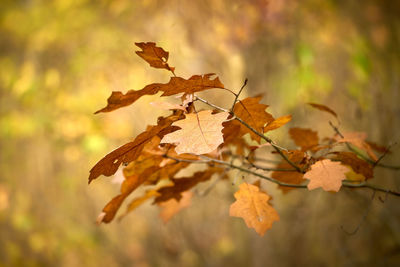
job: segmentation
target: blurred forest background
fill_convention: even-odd
[[[240,219],[228,217],[228,211],[238,184],[218,183],[206,197],[195,196],[191,208],[184,210],[165,225],[158,217],[158,207],[147,204],[120,221],[96,227],[95,220],[105,204],[117,193],[119,186],[110,178],[101,178],[87,186],[89,169],[109,151],[129,141],[163,113],[148,104],[157,97],[145,97],[132,106],[111,113],[94,115],[94,111],[104,107],[112,90],[140,89],[151,82],[166,82],[170,79],[167,71],[153,69],[135,54],[134,42],[154,41],[170,53],[170,65],[175,66],[177,75],[187,78],[193,74],[216,72],[228,88],[238,90],[246,77],[250,80],[243,96],[264,93],[263,103],[271,105],[269,111],[277,117],[293,113],[293,122],[271,135],[280,145],[293,146],[286,133],[289,127],[298,126],[318,129],[321,137],[333,134],[328,122],[331,117],[305,106],[308,101],[326,104],[340,114],[342,131],[366,131],[370,140],[385,145],[400,141],[400,2],[391,0],[337,1],[254,0],[250,1],[208,0],[189,1],[125,0],[2,0],[0,10],[0,266],[267,266],[398,266],[400,262],[400,199],[390,196],[383,204],[377,197],[386,198],[381,193],[371,202],[371,190],[342,190],[335,195],[318,190],[310,192],[303,190],[283,194],[273,185],[265,183],[263,187],[270,194],[281,219],[261,238]],[[377,168],[372,183],[400,190],[399,172]],[[400,150],[398,144],[383,162],[399,166]],[[228,108],[232,103],[223,102],[220,94],[204,93],[215,102]],[[361,223],[361,227],[355,235],[348,235],[341,227],[350,233]]]

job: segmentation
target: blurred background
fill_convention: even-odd
[[[112,90],[140,89],[149,83],[169,81],[169,72],[152,68],[135,54],[134,42],[154,41],[170,53],[170,65],[175,66],[177,75],[187,78],[194,74],[217,72],[225,86],[237,92],[246,77],[250,80],[242,97],[264,93],[263,103],[271,105],[269,111],[276,117],[292,113],[294,121],[271,135],[279,144],[293,146],[287,135],[289,127],[299,126],[317,129],[322,137],[334,134],[328,123],[333,117],[307,107],[306,102],[326,104],[339,114],[342,131],[366,131],[371,141],[386,145],[400,141],[400,15],[400,2],[387,0],[341,1],[237,0],[160,1],[154,0],[133,1],[125,0],[2,0],[0,10],[0,266],[267,266],[394,266],[400,264],[400,199],[389,195],[385,201],[385,194],[377,194],[372,202],[370,190],[342,190],[334,195],[321,190],[281,192],[274,185],[266,183],[261,186],[273,197],[273,204],[282,218],[261,238],[240,219],[229,217],[228,211],[238,184],[218,183],[206,197],[199,196],[210,184],[202,185],[196,192],[191,208],[184,210],[164,226],[158,216],[159,208],[146,203],[120,222],[96,226],[95,219],[105,204],[118,193],[119,187],[111,178],[102,177],[87,186],[89,169],[108,152],[132,139],[161,114],[167,114],[149,105],[158,96],[142,98],[132,106],[109,113],[94,115],[94,111],[104,107]],[[400,191],[399,172],[377,168],[372,183]],[[204,93],[214,102],[227,107],[232,103],[222,93]],[[399,166],[400,150],[398,144],[383,162]],[[360,226],[354,235],[347,234]]]

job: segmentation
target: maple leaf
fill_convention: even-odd
[[[146,86],[140,90],[130,90],[125,94],[119,91],[113,91],[111,95],[107,100],[107,106],[95,112],[95,114],[102,112],[109,112],[132,104],[136,101],[143,96],[148,95],[153,95],[161,91],[164,93],[160,96],[169,96],[181,93],[190,94],[201,91],[214,88],[224,89],[224,86],[221,82],[218,77],[211,79],[210,78],[216,74],[211,73],[203,75],[195,75],[191,77],[187,80],[183,78],[179,77],[171,77],[170,81],[167,84],[155,83]]]
[[[318,144],[318,136],[317,132],[310,130],[312,129],[298,128],[290,128],[289,132],[290,136],[297,146],[301,147],[302,150],[305,151],[317,146]]]
[[[158,125],[154,126],[150,126],[147,130],[136,137],[134,141],[128,143],[116,149],[108,154],[104,157],[90,170],[89,183],[101,175],[110,176],[114,174],[118,169],[121,164],[126,164],[138,158],[143,149],[145,144],[151,140],[154,136],[159,135],[163,135],[165,131],[172,123],[180,118],[180,115],[172,115],[166,118],[160,118],[158,121]]]
[[[337,118],[337,116],[336,112],[331,109],[328,107],[327,106],[315,103],[307,103],[311,106],[322,111],[323,111],[327,112],[331,114]]]
[[[136,51],[136,54],[140,56],[142,58],[152,66],[152,67],[157,68],[161,68],[166,69],[174,73],[174,67],[170,67],[167,63],[169,55],[169,52],[166,52],[163,48],[159,47],[158,48],[154,42],[148,42],[146,43],[142,42],[140,43],[136,43],[134,44],[143,50],[141,51]]]
[[[273,121],[274,119],[272,115],[264,110],[269,106],[264,104],[259,103],[262,97],[261,95],[256,97],[250,97],[240,101],[236,103],[233,110],[236,116],[240,118],[250,126],[260,133],[263,133],[264,125]],[[260,143],[261,137],[256,134],[237,120],[233,120],[228,122],[223,126],[227,129],[223,132],[227,136],[229,132],[234,133],[235,136],[242,136],[249,133],[251,138],[256,141]],[[240,131],[236,131],[237,128]]]
[[[193,193],[189,191],[187,191],[182,193],[182,198],[178,201],[175,199],[170,199],[166,202],[162,202],[158,204],[162,209],[160,213],[160,216],[164,223],[166,223],[176,214],[181,210],[191,205],[191,199],[193,195]]]
[[[359,158],[358,157],[355,153],[351,152],[338,152],[337,151],[335,160],[336,159],[342,162],[342,164],[349,165],[355,173],[361,174],[367,179],[373,178],[373,167],[365,161]]]
[[[254,228],[257,233],[262,237],[268,229],[272,227],[272,223],[275,221],[279,221],[279,216],[275,209],[267,203],[269,202],[270,196],[260,190],[256,185],[252,185],[247,183],[242,183],[239,188],[239,189],[234,195],[236,200],[230,207],[229,215],[231,216],[243,218],[246,224],[249,228]]]
[[[175,150],[178,154],[185,153],[192,153],[197,155],[210,153],[218,147],[223,141],[223,136],[221,131],[223,128],[222,123],[226,120],[230,113],[225,112],[214,114],[213,115],[211,110],[207,110],[197,113],[187,114],[185,119],[174,122],[172,125],[180,127],[181,129],[164,136],[160,143],[165,143],[178,144]]]
[[[366,142],[367,134],[363,132],[346,132],[348,133],[343,133],[343,136],[336,136],[335,139],[340,143],[346,143],[344,142],[350,143],[359,148],[367,152],[367,153],[374,161],[378,160],[377,156],[375,154],[369,144]]]
[[[310,180],[307,186],[310,191],[319,187],[326,191],[333,191],[338,192],[342,185],[342,180],[346,179],[345,173],[349,172],[349,169],[340,163],[338,162],[334,162],[328,159],[325,159],[318,161],[312,165],[310,170],[304,174],[304,178]]]
[[[304,181],[303,177],[303,173],[298,172],[294,170],[295,171],[276,171],[272,172],[271,177],[279,181],[290,184],[300,184]],[[302,169],[306,164],[306,154],[302,151],[297,150],[293,150],[288,152],[284,152],[288,159],[294,163]],[[293,169],[293,166],[288,163],[287,161],[282,159],[282,161],[275,167],[281,169]],[[278,186],[284,193],[286,193],[294,189],[286,186]]]
[[[264,128],[263,132],[265,133],[269,131],[277,129],[281,127],[287,123],[291,121],[292,117],[291,115],[287,115],[278,118],[267,124]]]

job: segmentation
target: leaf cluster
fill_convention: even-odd
[[[175,68],[168,64],[169,53],[154,43],[135,43],[142,50],[135,52],[152,67],[168,70],[173,75],[168,83],[156,83],[150,84],[139,90],[131,90],[125,93],[113,91],[107,102],[107,106],[95,113],[109,112],[132,104],[143,96],[162,92],[161,97],[179,95],[182,103],[176,104],[165,102],[152,103],[156,107],[170,110],[170,115],[158,118],[155,125],[150,125],[132,141],[114,150],[103,158],[90,170],[89,183],[101,176],[113,176],[122,165],[124,177],[119,194],[109,201],[98,218],[98,222],[111,223],[124,201],[138,188],[143,187],[147,189],[143,195],[137,196],[130,201],[123,216],[132,211],[146,201],[151,201],[162,208],[160,215],[165,223],[181,209],[189,206],[193,194],[190,190],[200,183],[210,180],[214,176],[220,181],[227,181],[227,170],[235,169],[250,176],[256,177],[277,184],[284,193],[294,189],[305,188],[309,190],[320,189],[331,192],[337,192],[344,187],[355,188],[368,188],[399,196],[398,192],[378,187],[367,183],[373,176],[374,168],[380,165],[380,161],[389,149],[367,141],[365,132],[341,133],[337,127],[331,123],[333,130],[332,136],[321,139],[316,131],[307,128],[293,127],[289,129],[289,136],[296,146],[290,149],[281,147],[267,136],[268,132],[275,130],[290,122],[293,116],[287,115],[276,118],[266,110],[269,106],[261,103],[262,95],[240,99],[240,94],[247,83],[236,93],[226,87],[215,74],[194,75],[187,79],[175,75]],[[253,184],[243,181],[235,195],[236,201],[230,206],[229,215],[243,218],[247,226],[255,229],[258,234],[263,235],[280,216],[269,202],[271,197],[263,191],[259,181]],[[234,95],[234,101],[230,104],[231,108],[220,107],[200,97],[196,93],[210,89],[223,90]],[[179,171],[193,164],[202,164],[206,166],[205,170],[196,172],[186,177],[176,177]],[[324,105],[309,102],[310,106],[337,118],[336,112]],[[266,156],[279,158],[276,164],[266,166],[264,160]],[[198,109],[198,101],[205,104],[210,108],[204,110]]]

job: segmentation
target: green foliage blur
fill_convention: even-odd
[[[176,67],[176,74],[186,78],[193,74],[216,72],[228,88],[238,90],[246,77],[250,80],[242,97],[263,93],[265,102],[275,116],[294,114],[292,125],[318,129],[322,137],[333,133],[328,123],[330,118],[305,106],[308,101],[327,105],[339,113],[342,130],[368,132],[370,140],[385,145],[400,141],[400,36],[400,3],[396,1],[368,1],[210,0],[199,1],[119,0],[2,0],[0,11],[0,266],[267,266],[339,266],[393,266],[400,263],[400,200],[390,196],[381,204],[377,195],[371,203],[371,192],[344,190],[335,195],[320,191],[296,191],[284,195],[273,185],[265,184],[264,188],[273,196],[273,203],[281,218],[263,238],[259,237],[239,219],[228,217],[229,207],[238,184],[217,184],[206,197],[200,197],[210,184],[199,189],[191,207],[177,215],[165,226],[158,217],[158,208],[147,204],[120,221],[96,227],[95,221],[102,208],[118,191],[117,178],[100,178],[88,186],[87,179],[90,168],[106,153],[130,140],[165,112],[156,110],[148,103],[158,97],[145,97],[130,107],[106,114],[93,115],[94,111],[104,107],[112,90],[140,89],[151,82],[166,82],[170,79],[167,71],[153,69],[134,54],[134,42],[154,41],[170,53],[170,65]],[[377,168],[374,183],[400,190],[398,173]],[[287,126],[271,135],[282,145],[293,145],[287,138]],[[398,145],[385,159],[386,163],[399,164],[400,149]],[[204,93],[216,103],[229,107],[223,96]],[[347,234],[361,224],[355,235]]]

